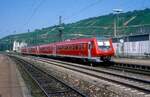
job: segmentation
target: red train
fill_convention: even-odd
[[[109,61],[111,58],[111,56],[114,56],[114,50],[112,44],[112,40],[110,39],[104,40],[100,40],[96,38],[84,38],[80,39],[68,40],[66,41],[53,43],[42,45],[29,47],[25,47],[21,49],[21,53],[23,54],[40,55],[54,56],[59,57],[65,57],[78,58],[86,60],[94,61],[98,62],[103,61]]]

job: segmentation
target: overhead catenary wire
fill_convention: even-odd
[[[90,4],[84,7],[77,12],[73,13],[68,17],[61,19],[64,20],[68,20],[72,18],[76,17],[83,12],[92,7],[96,5],[101,1],[103,0],[97,0],[97,1]]]
[[[81,13],[94,6],[98,4],[99,4],[100,1],[103,1],[101,0],[97,0],[97,1],[90,4],[84,7],[77,12],[74,13],[70,15],[70,17],[63,18],[63,22],[65,20],[68,20],[72,18],[76,17]],[[73,26],[75,27],[71,27],[70,31],[75,28],[79,28],[79,29],[84,27],[77,27]],[[94,22],[90,23],[88,27],[92,25],[94,23],[96,23],[96,21],[92,21]]]
[[[28,19],[27,17],[27,20],[22,24],[24,25],[21,25],[19,29],[20,29],[25,26],[29,26],[29,24],[34,16],[40,8],[41,6],[46,0],[41,0],[37,5],[36,5],[37,4],[35,3],[32,4],[33,8],[32,6],[33,10],[33,11],[30,15]],[[37,6],[34,7],[34,4],[35,5]],[[29,29],[28,27],[27,29]]]
[[[46,0],[41,0],[37,6],[36,6],[28,20],[26,21],[25,25],[29,25],[29,23],[32,19],[33,17],[37,12],[41,6],[44,2]]]

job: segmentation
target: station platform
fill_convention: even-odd
[[[25,86],[21,85],[19,80],[18,73],[16,68],[16,64],[14,64],[14,62],[8,57],[4,55],[0,54],[0,97],[26,97],[28,96],[24,96],[22,92],[22,87],[23,87]]]
[[[112,59],[114,62],[121,63],[129,64],[142,65],[150,66],[150,59],[137,59],[133,58],[135,59],[129,58],[125,58],[113,57]]]

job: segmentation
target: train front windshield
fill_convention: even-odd
[[[99,42],[98,40],[98,47],[102,50],[108,50],[110,47],[110,42],[108,41],[101,41]]]

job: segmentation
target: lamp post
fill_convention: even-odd
[[[119,13],[123,12],[122,9],[113,9],[114,14],[116,14],[116,19],[114,16],[114,37],[118,36],[117,35],[117,26],[118,22],[117,22],[119,17],[118,16]]]

